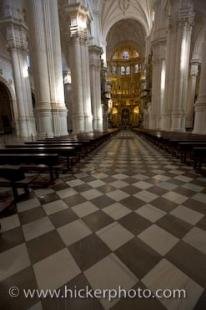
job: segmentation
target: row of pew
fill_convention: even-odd
[[[147,129],[143,129],[135,128],[134,130],[137,134],[142,136],[157,146],[165,150],[181,160],[182,163],[189,164],[193,164],[195,171],[200,172],[202,171],[202,167],[206,162],[206,135],[201,135],[184,132],[172,132],[157,130]]]
[[[39,139],[22,143],[5,145],[0,148],[0,187],[11,187],[13,192],[14,200],[18,201],[18,193],[17,188],[23,188],[27,193],[31,184],[40,173],[49,173],[49,184],[53,183],[55,179],[59,177],[59,172],[63,172],[72,169],[73,165],[110,138],[117,133],[117,130],[109,130],[105,132],[81,134],[74,136],[69,135],[65,136],[51,138]],[[32,172],[32,176],[25,176],[26,172]]]

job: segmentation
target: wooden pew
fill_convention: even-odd
[[[195,160],[194,166],[202,165],[204,161],[204,149],[206,146],[206,135],[199,135],[190,133],[176,132],[168,132],[156,130],[136,129],[134,131],[159,147],[164,149],[173,155],[180,158],[182,162],[186,163],[188,154],[191,160]],[[197,151],[193,152],[194,149],[199,149],[198,154]]]
[[[11,187],[12,189],[14,200],[15,202],[18,201],[19,196],[18,195],[18,188],[23,188],[25,192],[25,193],[29,193],[29,187],[32,182],[35,178],[35,176],[31,177],[26,177],[21,167],[15,167],[4,165],[6,166],[0,166],[0,187]]]
[[[40,171],[45,170],[45,167],[49,173],[50,177],[50,181],[52,182],[54,181],[54,177],[57,171],[57,167],[59,163],[59,156],[60,155],[56,154],[36,153],[32,152],[34,153],[22,153],[18,154],[12,153],[0,153],[0,165],[23,165],[22,169],[27,170],[31,170],[36,169],[36,171]]]
[[[206,141],[184,141],[182,142],[178,142],[177,148],[177,152],[180,153],[180,158],[183,163],[185,163],[187,159],[187,155],[189,155],[190,159],[192,159],[191,153],[192,155],[192,150],[197,147],[206,147]]]
[[[35,147],[35,149],[27,146],[23,147],[5,148],[1,148],[0,150],[0,154],[5,154],[3,153],[12,154],[25,154],[23,153],[31,154],[35,152],[36,154],[40,153],[51,154],[58,154],[58,155],[66,158],[68,168],[72,167],[71,166],[71,163],[70,158],[73,156],[77,155],[77,152],[76,152],[74,147],[68,147],[64,146],[58,147],[45,147],[47,146],[41,147]]]
[[[194,168],[196,171],[200,171],[202,167],[202,164],[205,163],[206,163],[206,146],[204,147],[194,147],[192,153],[192,157],[194,161]]]

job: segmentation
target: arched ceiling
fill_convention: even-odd
[[[121,45],[126,45],[129,43],[134,46],[139,53],[140,55],[144,55],[145,47],[145,39],[146,35],[145,31],[143,27],[138,21],[131,19],[123,19],[118,22],[114,25],[113,25],[109,31],[106,39],[107,45],[107,59],[110,60],[114,52],[115,48]]]
[[[111,27],[119,21],[126,19],[134,19],[138,21],[143,27],[146,35],[149,35],[152,27],[152,23],[153,7],[155,0],[97,0],[99,7],[99,12],[101,12],[101,21],[103,36],[105,40]]]

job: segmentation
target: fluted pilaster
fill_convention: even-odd
[[[72,109],[73,113],[73,130],[75,133],[82,132],[89,132],[93,130],[93,120],[91,104],[90,75],[89,77],[89,63],[88,40],[88,34],[87,27],[89,19],[89,10],[78,4],[76,5],[65,6],[65,11],[70,24],[68,31],[69,39],[69,48],[70,52],[69,54],[71,70],[72,84],[74,101]]]
[[[3,2],[3,10],[2,23],[5,30],[5,36],[11,56],[13,69],[15,90],[17,102],[17,112],[15,116],[16,126],[17,126],[16,131],[18,136],[25,137],[36,136],[36,129],[34,116],[33,111],[32,103],[31,90],[28,69],[29,65],[27,59],[28,53],[27,28],[24,22],[23,15],[20,11],[17,12],[15,8],[8,6],[6,2]],[[4,8],[4,3],[5,5],[5,11]]]
[[[90,46],[89,48],[90,60],[90,73],[91,93],[92,110],[93,114],[93,126],[94,130],[98,131],[102,131],[103,129],[103,115],[101,99],[101,61],[100,57],[101,57],[102,50],[100,47],[96,46]]]
[[[28,2],[30,15],[30,28],[32,48],[32,68],[34,73],[35,87],[37,98],[36,114],[38,121],[38,134],[41,136],[58,136],[67,134],[67,111],[65,106],[64,95],[62,69],[61,50],[60,39],[59,22],[57,0],[32,0]]]
[[[186,110],[186,127],[187,129],[191,129],[193,128],[194,120],[194,116],[195,100],[196,90],[198,71],[199,73],[199,64],[196,62],[192,62],[191,64],[189,80],[188,88],[188,92]]]
[[[193,11],[188,11],[183,8],[178,12],[178,18],[176,26],[176,49],[175,66],[175,70],[174,81],[175,79],[174,88],[174,96],[172,108],[172,118],[171,131],[185,131],[185,122],[186,108],[187,98],[188,82],[189,64],[190,50],[192,29],[194,17]]]
[[[205,36],[205,40],[202,45],[203,57],[203,59],[201,65],[200,83],[199,86],[199,93],[197,101],[195,105],[195,117],[194,128],[193,133],[202,134],[206,134],[206,89],[205,85],[206,81],[206,56],[205,52],[206,48],[206,34]]]

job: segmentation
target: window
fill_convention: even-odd
[[[121,66],[121,75],[125,75],[125,67],[123,66]]]
[[[130,67],[128,65],[126,68],[126,75],[129,75],[130,73]]]
[[[137,63],[135,66],[135,73],[138,73],[139,69],[139,65]]]
[[[112,68],[112,74],[116,74],[116,67],[114,65]]]
[[[123,55],[123,59],[127,59],[128,61],[129,57],[129,52],[128,51],[124,51],[122,57]]]

